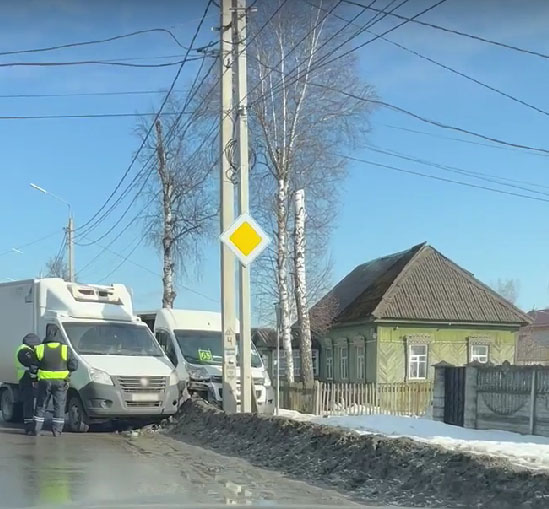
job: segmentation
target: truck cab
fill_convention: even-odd
[[[134,316],[130,294],[124,285],[86,285],[66,282],[60,279],[36,279],[0,285],[0,316],[4,325],[3,336],[0,340],[0,397],[2,414],[6,420],[16,420],[18,416],[18,389],[13,358],[15,351],[25,334],[33,332],[41,337],[52,336],[67,344],[78,358],[79,364],[78,370],[71,374],[68,396],[66,423],[70,431],[86,431],[90,424],[115,420],[152,422],[160,420],[176,413],[180,404],[181,384],[173,365],[164,352],[145,323]]]
[[[155,312],[141,313],[137,315],[154,330],[155,337],[175,366],[179,378],[186,381],[187,389],[191,395],[196,394],[221,407],[223,398],[222,379],[223,350],[221,314],[216,312],[168,309],[162,309]],[[254,393],[259,413],[272,413],[274,409],[274,394],[270,378],[261,357],[252,343],[251,365]],[[237,378],[237,406],[240,398],[240,378]],[[240,369],[237,364],[237,377],[240,376]],[[237,321],[236,326],[238,331],[239,325]]]

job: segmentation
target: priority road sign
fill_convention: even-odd
[[[248,266],[266,248],[270,241],[269,237],[265,233],[253,218],[249,214],[245,213],[240,215],[230,227],[226,231],[221,234],[220,239],[224,244],[230,248],[244,266]]]

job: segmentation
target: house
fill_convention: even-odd
[[[549,365],[549,309],[533,310],[526,314],[532,319],[532,323],[520,329],[517,345],[516,363],[524,365]]]
[[[463,365],[473,361],[498,363],[514,361],[517,334],[520,327],[529,323],[530,318],[487,286],[429,245],[422,243],[407,250],[376,259],[355,268],[310,310],[311,322],[330,320],[331,325],[320,341],[320,378],[325,380],[377,382],[381,383],[432,380],[434,373],[433,365],[443,361],[456,365]]]
[[[264,364],[267,368],[271,379],[275,380],[277,369],[277,336],[276,329],[272,328],[256,328],[252,330],[252,340],[263,360]],[[296,332],[294,330],[292,342],[292,352],[294,367],[294,378],[298,381],[301,377],[301,366],[299,340]],[[312,342],[312,348],[313,370],[315,378],[319,378],[319,343],[317,339],[313,337]],[[285,378],[286,361],[282,345],[282,341],[280,338],[280,351],[279,355],[280,361],[280,374],[281,378]]]

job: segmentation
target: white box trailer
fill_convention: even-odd
[[[67,427],[73,431],[86,431],[90,423],[114,420],[160,420],[174,414],[178,410],[182,386],[173,365],[166,356],[145,323],[133,315],[131,296],[125,286],[117,284],[109,286],[69,283],[57,278],[21,280],[0,285],[0,321],[2,328],[0,335],[0,409],[5,420],[12,421],[20,417],[20,406],[15,364],[15,352],[26,334],[33,332],[41,338],[54,335],[66,342],[78,358],[80,368],[71,375],[67,407]]]
[[[175,366],[180,379],[186,382],[189,393],[196,393],[213,403],[221,406],[223,397],[222,370],[223,350],[221,313],[217,312],[174,309],[163,309],[156,311],[136,313],[153,330],[159,343]],[[251,371],[257,405],[259,413],[274,413],[274,393],[270,378],[261,357],[252,343]],[[237,384],[236,395],[238,406],[240,398],[240,368],[237,367]],[[235,330],[239,329],[239,320],[235,321]]]

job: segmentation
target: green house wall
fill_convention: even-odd
[[[495,327],[447,325],[371,323],[354,325],[340,325],[331,329],[321,340],[320,359],[320,378],[324,380],[328,379],[326,368],[326,349],[331,348],[333,359],[333,380],[338,381],[361,382],[359,381],[386,383],[395,382],[403,382],[407,380],[408,338],[424,334],[428,339],[428,356],[427,360],[428,370],[427,380],[432,380],[434,375],[434,364],[444,361],[454,365],[466,365],[469,361],[469,338],[480,338],[489,343],[489,361],[496,364],[506,361],[514,364],[515,356],[515,349],[518,327]],[[343,379],[340,367],[340,345],[347,345],[349,362],[348,377]],[[365,356],[364,379],[358,376],[356,345],[365,345]]]
[[[376,378],[378,382],[385,383],[407,381],[407,338],[423,334],[427,335],[429,341],[427,362],[428,366],[428,380],[432,380],[434,375],[434,365],[442,361],[455,365],[463,365],[469,363],[469,338],[482,338],[489,342],[489,361],[496,364],[500,364],[505,361],[514,363],[516,340],[518,328],[499,328],[451,326],[428,326],[388,324],[384,325],[377,324],[377,363]]]

